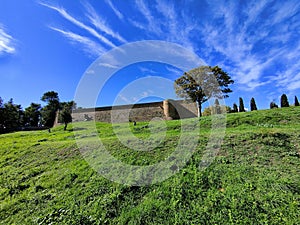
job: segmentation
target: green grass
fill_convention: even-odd
[[[299,224],[300,208],[300,107],[290,107],[290,108],[231,114],[227,114],[227,129],[223,144],[214,161],[206,170],[199,171],[198,167],[209,136],[211,123],[210,117],[203,117],[200,121],[200,136],[197,150],[184,168],[176,174],[161,183],[143,187],[128,186],[115,183],[104,178],[94,171],[83,158],[76,144],[73,131],[63,131],[63,127],[54,128],[51,133],[44,131],[20,132],[0,135],[0,224],[7,224]],[[80,139],[90,141],[95,135],[99,135],[103,143],[113,156],[128,164],[137,165],[150,165],[163,160],[175,150],[180,134],[180,121],[167,121],[166,136],[156,149],[149,151],[133,151],[123,146],[114,133],[111,124],[97,123],[97,134],[85,129],[75,131]],[[136,127],[130,127],[133,134],[140,139],[150,138],[150,130],[147,123],[138,123]],[[121,137],[125,139],[130,137],[121,123],[118,128]],[[88,125],[92,127],[91,123],[76,123],[76,127]]]

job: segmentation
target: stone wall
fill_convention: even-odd
[[[188,102],[184,101],[166,100],[161,102],[145,103],[141,104],[127,105],[108,107],[101,107],[93,109],[78,109],[72,113],[73,122],[95,120],[95,121],[106,122],[110,123],[113,122],[143,121],[149,121],[155,118],[160,118],[164,120],[169,120],[183,118],[189,118],[197,116],[197,108],[195,103]]]

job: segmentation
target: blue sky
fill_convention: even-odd
[[[258,108],[268,108],[270,101],[275,100],[278,104],[281,93],[287,93],[291,104],[295,95],[300,96],[300,2],[296,0],[278,1],[245,1],[195,0],[177,1],[151,0],[114,1],[110,0],[78,1],[63,1],[1,0],[0,7],[0,72],[1,84],[0,95],[6,102],[11,97],[25,108],[32,102],[38,102],[43,93],[50,90],[57,91],[63,101],[73,99],[77,85],[87,69],[99,56],[116,47],[131,42],[145,40],[161,40],[179,44],[195,53],[209,65],[219,65],[236,81],[232,87],[233,92],[225,102],[231,106],[241,95],[247,108],[251,97],[255,98]],[[122,69],[108,82],[101,92],[97,105],[111,105],[122,88],[137,78],[152,76],[159,76],[174,80],[184,72],[173,67],[153,62],[145,62]],[[147,89],[142,95],[146,99],[154,93]],[[125,104],[135,100],[123,98]]]

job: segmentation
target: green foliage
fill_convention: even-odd
[[[257,110],[257,108],[256,103],[254,98],[251,98],[250,105],[251,112],[252,111]]]
[[[202,66],[197,68],[196,68],[184,73],[180,78],[176,79],[174,85],[176,93],[179,97],[189,98],[193,101],[198,103],[199,109],[199,116],[201,116],[201,107],[203,103],[207,101],[211,97],[228,97],[228,93],[232,92],[228,85],[235,83],[234,82],[227,73],[217,66],[212,67],[210,66]],[[219,96],[220,89],[222,93],[222,96]]]
[[[43,123],[46,127],[52,127],[54,123],[56,117],[56,113],[58,110],[60,106],[59,100],[58,93],[53,91],[49,91],[45,93],[42,95],[41,100],[47,103],[47,105],[42,108],[41,112]]]
[[[27,124],[31,126],[38,126],[40,121],[41,114],[40,109],[41,111],[41,104],[31,103],[31,105],[25,109],[25,125],[27,125]]]
[[[75,101],[59,103],[58,92],[50,91],[43,94],[44,95],[40,99],[48,104],[41,109],[41,104],[33,103],[23,111],[20,105],[14,104],[11,98],[6,104],[0,96],[0,133],[4,133],[19,130],[28,129],[28,127],[36,127],[41,125],[41,121],[46,127],[52,127],[54,123],[58,109],[62,109],[62,118],[63,122],[67,125],[72,120],[71,115],[71,110],[77,107]]]
[[[294,106],[299,106],[299,102],[297,96],[295,96]]]
[[[225,113],[231,113],[232,111],[230,107],[228,106],[220,106],[219,102],[217,101],[214,102],[216,103],[212,106],[208,106],[210,107],[205,108],[202,114],[204,116],[209,116],[213,114],[219,114],[227,112]]]
[[[243,104],[243,100],[240,96],[239,101],[239,112],[245,112],[244,103]]]
[[[49,105],[53,105],[53,106],[58,108],[59,106],[59,100],[58,93],[54,91],[49,91],[45,93],[44,93],[42,97],[41,96],[41,100],[45,102]]]
[[[210,116],[212,114],[211,109],[211,107],[206,107],[203,112],[202,115],[205,116]]]
[[[211,116],[200,118],[199,146],[187,165],[175,175],[161,183],[144,187],[133,187],[116,184],[104,178],[91,168],[80,153],[72,132],[63,132],[63,126],[53,128],[51,133],[44,131],[19,132],[0,135],[0,197],[1,203],[0,214],[1,224],[171,224],[298,224],[300,215],[300,135],[299,110],[295,107],[265,110],[227,115],[227,130],[222,146],[213,163],[206,170],[200,171],[198,167],[208,140],[211,129]],[[133,151],[125,147],[119,140],[110,124],[96,122],[97,134],[84,129],[74,131],[84,140],[89,141],[91,136],[98,135],[110,153],[127,164],[149,165],[162,161],[174,151],[180,137],[181,121],[160,121],[167,126],[166,138],[159,148],[152,151]],[[146,122],[131,126],[135,137],[147,138],[150,133]],[[93,127],[94,122],[81,122]],[[121,131],[122,137],[126,138],[128,134]]]
[[[59,121],[65,124],[64,129],[65,131],[67,127],[68,122],[69,123],[72,122],[72,118],[71,114],[73,109],[75,109],[76,105],[74,101],[69,101],[71,102],[63,102],[60,104],[61,110],[59,116]]]
[[[21,107],[21,105],[18,105],[13,103],[13,99],[11,99],[7,102],[5,104],[1,98],[0,99],[0,133],[3,133],[12,131],[16,130],[21,126],[23,125],[24,121],[24,113]]]
[[[43,107],[41,111],[43,125],[45,125],[47,127],[51,128],[54,124],[55,119],[56,117],[56,113],[58,109],[59,108],[57,108],[52,105],[47,105]]]
[[[231,113],[232,111],[231,107],[229,106],[225,106],[226,113]]]
[[[288,99],[286,95],[287,94],[283,94],[281,97],[281,107],[289,107],[289,104]]]

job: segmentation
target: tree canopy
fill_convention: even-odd
[[[40,121],[41,114],[40,109],[41,111],[41,105],[36,103],[31,103],[29,107],[25,108],[25,124],[27,125],[34,126],[38,126]]]
[[[59,114],[60,119],[59,117],[60,122],[64,123],[65,124],[64,129],[65,130],[66,130],[68,123],[72,122],[72,114],[71,116],[72,110],[76,108],[76,103],[73,101],[69,101],[71,102],[63,102],[60,104],[61,108],[60,115]]]
[[[9,101],[5,103],[3,103],[3,101],[0,97],[0,133],[6,132],[8,131],[12,131],[16,129],[22,125],[24,117],[21,105],[15,104],[14,103],[12,97]]]
[[[227,73],[223,71],[220,67],[216,66],[213,67],[209,66],[201,66],[184,73],[180,78],[176,79],[174,85],[176,93],[179,97],[183,97],[187,99],[190,99],[198,104],[198,116],[201,117],[201,108],[202,104],[212,97],[220,98],[222,97],[227,98],[229,93],[233,91],[229,87],[229,85],[234,83],[234,82]]]
[[[43,123],[44,125],[48,127],[52,127],[54,123],[56,117],[56,113],[60,106],[59,100],[58,93],[53,91],[49,91],[45,93],[42,95],[41,100],[47,103],[47,105],[46,106],[42,108],[41,112]]]
[[[72,122],[71,111],[76,108],[76,104],[74,101],[64,102],[60,102],[59,99],[58,93],[54,91],[49,91],[44,93],[41,100],[48,104],[43,107],[37,103],[31,103],[24,111],[21,106],[22,105],[15,104],[12,98],[6,102],[0,97],[0,133],[5,133],[13,131],[21,130],[34,129],[39,129],[44,126],[49,128],[53,126],[56,116],[58,110],[61,110],[61,120],[65,125],[65,130],[68,123]]]

